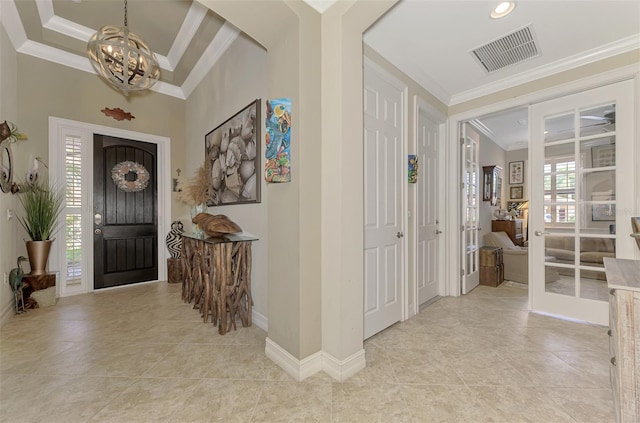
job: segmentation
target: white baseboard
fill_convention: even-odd
[[[366,367],[365,350],[363,349],[343,360],[339,360],[326,352],[323,352],[323,370],[332,377],[340,382],[344,382],[358,372]]]
[[[265,354],[288,374],[293,377],[296,381],[301,381],[310,376],[322,370],[322,352],[320,351],[302,360],[297,359],[284,349],[267,337],[266,339]]]
[[[277,344],[267,337],[266,341],[265,354],[297,381],[301,381],[314,374],[322,370],[338,381],[343,382],[364,368],[366,364],[364,349],[356,353],[344,360],[339,360],[324,351],[319,351],[301,360],[296,358]]]
[[[254,324],[261,329],[267,332],[268,332],[268,318],[254,309],[252,309],[252,324]]]

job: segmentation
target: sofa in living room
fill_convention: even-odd
[[[522,283],[528,283],[528,248],[516,246],[505,232],[492,232],[484,235],[485,245],[503,248],[504,274],[505,279]],[[604,267],[603,258],[608,257],[615,257],[615,243],[613,239],[597,238],[581,238],[579,256],[581,266]],[[546,236],[545,240],[546,244],[545,256],[553,257],[552,261],[556,263],[569,264],[575,264],[575,237]],[[573,275],[573,269],[567,269],[546,267],[546,283],[556,281],[560,275]],[[605,272],[582,270],[580,276],[595,279],[605,280]]]
[[[579,254],[580,265],[587,266],[604,268],[604,257],[615,257],[615,240],[606,238],[580,238],[580,249],[578,253],[575,248],[575,238],[572,236],[559,237],[561,236],[547,236],[545,239],[546,250],[545,255],[555,257],[555,263],[575,264],[575,255]],[[588,278],[605,280],[605,273],[596,271],[582,270],[581,275]]]
[[[504,275],[504,279],[510,281],[528,284],[528,248],[515,245],[506,233],[502,232],[491,232],[484,235],[485,246],[501,247],[503,251]],[[558,273],[548,266],[545,270],[545,277],[547,282],[558,280]]]

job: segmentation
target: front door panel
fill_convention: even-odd
[[[95,134],[94,142],[94,288],[98,289],[144,281],[151,281],[158,279],[157,222],[156,144],[147,143]],[[119,186],[114,180],[114,167],[120,171],[116,173],[116,180],[121,179]],[[148,175],[148,182],[145,188],[141,188]]]

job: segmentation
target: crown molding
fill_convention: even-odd
[[[325,12],[328,9],[335,3],[338,1],[336,0],[304,0],[305,4],[306,3],[321,14]]]
[[[36,5],[42,26],[45,28],[82,41],[88,42],[89,38],[97,31],[55,15],[52,0],[36,0]]]
[[[66,51],[48,46],[28,39],[17,51],[21,53],[36,57],[40,59],[52,62],[86,72],[95,73],[87,57],[83,57]]]
[[[97,75],[90,63],[88,58],[71,53],[36,42],[28,40],[15,50],[20,53],[25,54],[44,60],[85,72]],[[185,99],[182,88],[160,81],[158,81],[150,90],[181,99]]]
[[[194,0],[185,18],[179,31],[176,36],[167,56],[168,65],[171,69],[173,71],[180,61],[194,37],[202,22],[206,16],[208,9],[203,5],[195,1]]]
[[[240,34],[240,30],[226,21],[202,55],[182,85],[182,91],[187,98],[202,80],[207,73],[211,69],[224,53]]]
[[[18,52],[85,72],[97,75],[90,63],[88,58],[40,43],[28,39],[14,1],[6,1],[0,0],[0,19],[8,34],[14,48]],[[181,87],[159,80],[150,90],[185,100],[224,53],[240,34],[240,30],[226,21],[205,51]],[[53,15],[53,8],[51,0],[38,0],[37,5],[44,26],[52,30],[77,39],[88,41],[89,37],[93,34],[93,30]],[[193,37],[200,23],[206,14],[207,9],[198,3],[194,2],[178,34]],[[166,56],[156,55],[161,68],[172,71],[173,69]],[[175,47],[177,40],[172,47],[174,57],[182,56],[186,47]],[[86,36],[88,30],[90,35]]]
[[[88,42],[92,35],[98,31],[93,29],[58,16],[54,12],[52,0],[37,0],[36,4],[41,21],[43,27],[61,34],[84,42]],[[154,53],[158,61],[160,68],[172,72],[174,67],[166,56]],[[184,54],[184,50],[181,51],[177,50],[178,58],[176,64]],[[174,41],[173,49],[177,41]],[[184,28],[185,22],[182,23]]]
[[[0,1],[0,19],[9,37],[13,46],[16,51],[28,40],[16,6],[13,1]]]
[[[634,35],[608,44],[546,65],[538,67],[530,71],[499,80],[467,91],[452,95],[448,106],[452,106],[503,90],[530,82],[581,66],[631,51],[640,48],[640,35]]]

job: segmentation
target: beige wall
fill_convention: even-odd
[[[523,185],[523,200],[529,200],[528,187],[528,179],[527,172],[529,172],[528,165],[528,150],[526,147],[525,149],[511,150],[506,152],[506,162],[504,183],[506,191],[505,192],[505,199],[508,201],[523,201],[521,200],[511,200],[510,195],[510,189],[512,185],[509,182],[508,167],[510,162],[524,161],[524,184],[513,184],[513,186],[518,186]],[[505,205],[506,208],[506,202]]]
[[[267,189],[268,200],[267,209],[269,234],[266,246],[268,253],[268,296],[269,338],[298,360],[318,351],[321,347],[320,326],[320,273],[318,265],[320,254],[320,224],[318,217],[320,198],[317,162],[320,154],[313,154],[320,146],[320,132],[318,124],[313,122],[319,117],[319,104],[318,61],[313,58],[320,50],[318,39],[319,15],[300,2],[268,2],[262,1],[240,2],[221,0],[200,1],[268,49],[267,66],[262,70],[268,74],[268,98],[288,97],[292,99],[291,170],[292,182],[284,184],[268,184]],[[310,36],[302,35],[302,28],[306,28]],[[302,262],[308,265],[302,271]],[[249,7],[253,13],[246,13]]]
[[[501,201],[498,205],[492,206],[490,201],[482,201],[482,191],[480,191],[480,202],[479,219],[482,230],[478,235],[480,238],[480,245],[484,245],[484,240],[483,236],[491,231],[491,221],[495,219],[494,212],[501,208],[505,208],[507,204],[506,196],[508,196],[505,181],[506,157],[506,153],[501,147],[488,137],[482,133],[478,133],[478,138],[480,141],[480,150],[478,156],[478,160],[480,163],[480,184],[481,190],[484,185],[484,178],[482,172],[482,167],[496,165],[502,167],[502,190],[500,194]]]
[[[184,175],[192,175],[197,167],[202,164],[204,155],[204,138],[207,133],[224,122],[257,98],[261,99],[262,114],[258,116],[258,128],[263,128],[265,101],[268,97],[267,51],[243,34],[241,34],[199,84],[186,101],[185,110],[185,125],[186,135],[180,143],[185,152]],[[266,317],[268,313],[267,308],[268,256],[267,252],[268,234],[268,193],[261,168],[256,169],[258,182],[262,184],[261,204],[254,204],[222,206],[209,208],[208,212],[212,214],[224,214],[239,224],[243,230],[257,236],[260,240],[253,243],[252,289],[255,311]],[[186,206],[181,206],[182,212],[173,215],[173,219],[181,219],[187,230],[190,226],[190,216]],[[262,167],[264,164],[264,128],[258,141]]]
[[[23,252],[17,248],[17,228],[18,224],[15,218],[9,221],[7,219],[7,210],[17,210],[17,198],[11,194],[0,192],[0,241],[0,278],[0,322],[9,315],[13,313],[13,297],[10,287],[3,283],[5,273],[9,273],[16,265],[17,256]],[[18,76],[17,55],[3,26],[0,26],[0,121],[18,122],[17,99]],[[18,166],[20,176],[27,166]],[[16,145],[11,145],[12,152],[16,150]]]
[[[12,87],[17,87],[17,100],[11,105],[5,105],[3,99],[3,110],[7,107],[7,117],[14,121],[22,131],[28,135],[28,140],[14,145],[13,151],[17,178],[23,179],[27,168],[35,157],[40,157],[48,163],[48,120],[50,116],[168,137],[172,139],[171,154],[172,162],[181,165],[184,152],[180,144],[184,138],[184,101],[150,91],[140,95],[132,94],[128,99],[110,88],[95,75],[83,72],[25,55],[16,53],[3,35],[2,68],[2,91],[11,93]],[[27,255],[22,239],[27,237],[14,220],[8,224],[3,218],[0,232],[9,234],[10,246],[2,245],[1,266],[14,267],[16,255]],[[119,107],[135,116],[133,120],[117,121],[99,111],[105,107],[112,108]],[[11,196],[3,193],[0,208],[4,209]],[[3,286],[0,290],[2,304],[6,303],[6,292]],[[18,214],[22,211],[14,199],[12,207]],[[17,73],[11,78],[12,63],[16,65]],[[29,271],[27,264],[25,270]]]

